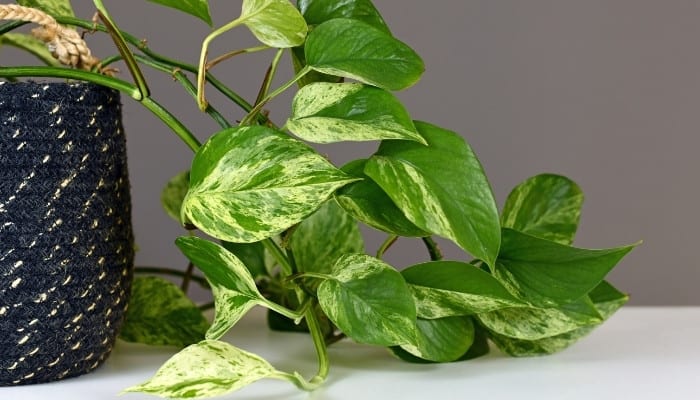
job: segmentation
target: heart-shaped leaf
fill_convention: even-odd
[[[305,46],[305,56],[307,66],[319,72],[348,78],[390,90],[402,90],[414,84],[420,79],[425,67],[422,60],[412,49],[387,33],[361,21],[344,18],[340,18],[327,21],[319,25],[309,34]]]
[[[27,7],[35,8],[43,11],[52,16],[62,16],[75,17],[75,15],[70,0],[17,0],[17,4]]]
[[[385,232],[406,237],[423,237],[431,235],[412,224],[380,186],[364,174],[364,170],[367,160],[354,160],[340,169],[347,173],[362,180],[351,183],[338,190],[335,195],[338,204],[357,219],[370,226]]]
[[[398,99],[389,92],[375,87],[356,83],[339,84],[327,83],[314,83],[301,88],[294,98],[291,116],[285,125],[291,132],[305,140],[317,143],[328,143],[342,141],[366,141],[386,139],[396,139],[411,140],[426,144],[425,140],[418,133],[408,113]]]
[[[544,307],[556,306],[573,302],[584,296],[599,284],[607,274],[635,245],[599,250],[582,249],[564,245],[522,233],[505,227],[502,232],[502,245],[494,275],[511,293],[536,305]]]
[[[362,21],[378,29],[389,33],[389,29],[378,11],[370,0],[357,0],[347,1],[325,0],[298,0],[296,4],[309,25],[318,25],[329,20],[339,18],[348,18]]]
[[[369,256],[356,254],[342,256],[333,267],[330,279],[324,281],[318,286],[317,296],[322,309],[333,323],[349,337],[360,343],[388,346],[414,343],[415,339],[416,309],[406,283],[398,272],[380,260]]]
[[[227,129],[213,136],[200,149],[195,156],[191,170],[189,191],[183,203],[183,220],[192,223],[209,235],[225,241],[247,243],[256,242],[277,234],[294,225],[313,212],[329,198],[335,190],[355,180],[331,165],[326,159],[304,144],[280,132],[260,126]]]
[[[162,366],[150,380],[139,385],[126,389],[125,392],[143,392],[167,398],[201,398],[218,396],[238,390],[258,380],[276,375],[278,371],[262,358],[221,341],[206,340],[188,347],[171,358]]]
[[[500,225],[498,213],[492,191],[479,160],[464,139],[455,133],[423,122],[414,122],[417,128],[430,146],[406,141],[384,141],[378,151],[366,164],[365,171],[389,196],[413,224],[429,232],[448,238],[476,257],[493,266],[500,244]]]
[[[282,48],[286,48],[298,46],[304,43],[308,29],[306,22],[300,12],[287,0],[244,0],[242,4],[242,11],[239,20],[248,27],[257,39],[263,43],[271,47]]]
[[[521,306],[525,304],[513,296],[490,274],[470,264],[452,261],[435,261],[416,265],[403,270],[401,274],[409,285],[415,301],[419,317],[432,319],[451,316],[468,315],[487,312],[504,308]]]
[[[155,277],[138,277],[133,280],[131,295],[125,321],[120,333],[120,338],[126,341],[154,345],[166,345],[182,347],[201,341],[210,325],[197,306],[175,285],[169,281]]]
[[[344,254],[360,253],[364,252],[364,242],[356,221],[332,200],[327,202],[313,214],[300,223],[293,233],[290,243],[296,264],[300,272],[310,272],[329,273],[336,261]]]
[[[506,200],[502,214],[502,226],[569,246],[573,241],[578,225],[583,199],[583,194],[577,184],[566,177],[550,174],[543,174],[529,178],[514,188]]]
[[[196,17],[204,21],[211,26],[212,22],[209,9],[208,0],[148,0],[148,1],[169,7],[179,10]]]
[[[426,319],[418,318],[416,325],[417,329],[416,341],[412,344],[406,344],[399,346],[404,350],[415,356],[425,360],[436,362],[450,362],[458,359],[465,354],[472,344],[474,339],[474,326],[471,318],[465,317],[446,317],[448,318],[430,319]]]
[[[189,171],[185,171],[170,179],[164,188],[161,193],[161,204],[168,215],[177,221],[180,222],[181,211],[182,203],[187,193],[189,185]]]

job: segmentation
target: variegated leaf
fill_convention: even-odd
[[[569,246],[573,241],[578,226],[583,200],[583,193],[576,183],[564,176],[549,174],[542,174],[530,178],[515,187],[507,199],[502,214],[502,226]]]
[[[212,25],[212,21],[209,9],[208,0],[148,0],[148,1],[169,7],[179,10],[196,17],[206,22],[207,24]]]
[[[27,7],[35,8],[43,11],[52,16],[62,16],[75,17],[75,15],[70,0],[17,0],[17,4]]]
[[[336,189],[356,180],[337,169],[312,149],[282,133],[263,126],[252,126],[227,129],[215,135],[204,144],[196,154],[192,165],[189,191],[183,203],[183,220],[193,224],[206,233],[221,240],[244,243],[256,242],[277,234],[294,225],[313,212],[330,197]]]
[[[278,371],[262,358],[221,341],[207,340],[188,347],[168,360],[156,373],[154,377],[139,385],[126,389],[125,392],[141,392],[168,398],[176,398],[180,399],[214,397],[238,390],[258,380],[277,375]]]
[[[215,302],[215,313],[214,320],[206,332],[206,339],[219,339],[231,329],[250,309],[259,304],[265,304],[261,300],[224,287],[216,284],[211,284],[212,292]]]
[[[414,122],[418,130],[430,146],[406,141],[384,141],[375,155],[367,161],[365,171],[390,197],[412,223],[429,232],[452,240],[463,249],[492,266],[498,253],[501,235],[498,212],[490,185],[479,161],[471,148],[462,137],[455,133],[423,122]]]
[[[0,35],[0,45],[6,45],[16,47],[33,55],[49,66],[60,66],[60,62],[52,56],[44,42],[28,34],[16,33],[9,32]]]
[[[380,260],[366,255],[355,254],[342,256],[334,266],[331,272],[331,277],[320,284],[317,293],[319,302],[324,312],[335,325],[349,337],[358,342],[383,346],[388,346],[413,343],[415,339],[416,310],[406,283],[398,272]]]
[[[529,235],[507,228],[502,229],[502,245],[494,275],[506,288],[518,297],[538,306],[545,307],[556,306],[573,302],[584,296],[599,284],[607,274],[635,245],[599,250],[582,249],[564,245]]]
[[[431,319],[462,315],[468,315],[487,312],[504,308],[521,306],[525,304],[513,296],[490,274],[470,264],[452,261],[438,261],[425,263],[409,267],[401,272],[404,278],[408,283],[417,307],[417,315],[422,318]]]
[[[176,221],[180,222],[181,211],[182,203],[187,193],[189,185],[189,171],[184,171],[169,180],[161,193],[161,204],[168,215]]]
[[[300,272],[312,272],[329,273],[336,261],[344,254],[364,253],[364,242],[356,221],[333,201],[329,200],[313,214],[304,220],[294,231],[289,244],[293,252],[296,264]]]
[[[291,116],[286,123],[287,129],[304,140],[317,143],[328,143],[342,141],[366,141],[388,139],[410,140],[427,144],[417,131],[408,113],[398,99],[390,93],[382,89],[357,83],[314,83],[303,87],[294,97]]]
[[[474,326],[471,318],[467,317],[446,317],[448,318],[430,319],[426,319],[418,318],[416,325],[417,329],[416,341],[412,344],[406,344],[399,346],[404,350],[415,356],[425,360],[437,362],[450,362],[458,359],[465,354],[472,344],[474,340]]]
[[[308,29],[306,22],[300,12],[287,0],[244,0],[242,4],[242,11],[239,20],[247,26],[258,40],[271,47],[282,48],[286,48],[298,46],[304,43]]]

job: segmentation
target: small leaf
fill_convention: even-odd
[[[176,221],[180,222],[181,211],[182,203],[187,193],[189,185],[189,171],[185,171],[170,179],[161,193],[161,204],[168,215]]]
[[[169,7],[179,10],[196,17],[202,20],[211,26],[212,22],[209,9],[208,0],[148,0],[148,1]]]
[[[419,318],[417,321],[417,338],[414,344],[406,344],[399,346],[404,350],[415,356],[425,360],[436,362],[450,362],[458,359],[465,354],[472,344],[474,339],[474,326],[470,317],[448,317],[437,319],[425,319]]]
[[[361,222],[379,230],[400,236],[409,237],[423,237],[431,235],[412,224],[381,187],[363,173],[367,160],[354,160],[340,169],[347,173],[362,180],[348,184],[337,191],[335,197],[339,205]]]
[[[214,320],[205,335],[207,339],[219,339],[224,335],[253,307],[264,302],[252,297],[216,284],[212,284],[211,287],[214,298],[215,312]]]
[[[412,49],[389,34],[358,20],[339,18],[327,21],[319,25],[309,34],[305,46],[306,63],[311,69],[324,73],[348,78],[390,90],[401,90],[413,85],[419,80],[425,68],[422,60]]]
[[[290,246],[293,252],[296,264],[300,272],[310,272],[329,273],[336,261],[344,254],[360,253],[364,252],[364,243],[356,221],[333,201],[331,200],[326,203],[313,214],[300,223],[291,237]]]
[[[426,144],[425,140],[418,133],[408,113],[398,99],[387,91],[374,87],[356,83],[339,84],[327,83],[315,83],[303,87],[294,97],[291,116],[285,125],[291,132],[305,140],[317,143],[329,143],[341,141],[366,141],[386,139],[396,139],[411,140]]]
[[[266,275],[268,270],[268,265],[265,248],[262,242],[246,243],[242,243],[222,242],[222,246],[235,255],[248,269],[251,275],[255,278]]]
[[[125,321],[120,333],[120,338],[126,341],[154,345],[166,345],[182,347],[201,341],[210,325],[199,309],[177,286],[170,282],[156,277],[136,277],[133,282],[131,295]]]
[[[300,12],[287,0],[244,0],[242,4],[242,10],[240,19],[251,31],[256,38],[263,43],[271,47],[280,48],[286,48],[298,46],[304,43],[308,29],[306,22]]]
[[[224,342],[210,340],[206,340],[188,347],[168,360],[156,373],[154,377],[142,384],[126,389],[125,392],[142,392],[168,398],[200,398],[218,396],[235,391],[263,378],[274,376],[279,373],[268,362],[256,355],[237,348]]]
[[[11,32],[0,35],[0,45],[7,45],[15,47],[25,51],[35,56],[44,63],[49,66],[60,66],[60,62],[52,56],[44,42],[28,34],[12,33]]]
[[[439,261],[420,264],[407,268],[401,272],[410,288],[416,303],[418,316],[424,318],[441,318],[450,316],[467,315],[487,312],[504,308],[521,306],[525,304],[511,295],[492,275],[470,264],[452,261]]]
[[[506,201],[502,215],[502,226],[548,240],[567,245],[572,243],[578,226],[583,199],[583,194],[577,184],[566,177],[550,174],[541,174],[528,179],[520,184],[511,192]]]
[[[17,0],[17,3],[22,6],[34,8],[41,10],[54,17],[59,16],[75,17],[75,15],[70,0]]]
[[[206,142],[196,154],[192,165],[189,191],[183,203],[183,220],[190,222],[209,235],[228,242],[251,243],[271,237],[298,223],[324,203],[337,189],[355,180],[336,168],[312,149],[300,142],[280,132],[261,126],[229,128],[215,135]]]
[[[337,1],[333,0],[298,0],[297,5],[309,25],[318,25],[329,20],[339,18],[348,18],[362,21],[374,27],[387,33],[390,33],[388,27],[378,11],[370,0]]]
[[[598,285],[612,268],[628,253],[633,249],[635,245],[599,250],[575,248],[532,236],[504,227],[502,245],[494,275],[502,283],[515,295],[536,305],[546,307],[569,303],[581,298]]]
[[[388,346],[413,343],[415,339],[415,329],[416,314],[415,307],[406,283],[398,272],[388,265],[373,257],[358,254],[342,256],[332,268],[332,279],[325,280],[319,285],[317,293],[320,305],[326,314],[347,336],[360,343]]]
[[[455,133],[423,122],[415,122],[417,129],[427,141],[430,146],[404,141],[384,141],[374,156],[368,160],[365,171],[390,197],[412,223],[424,230],[451,240],[476,257],[493,266],[500,244],[500,225],[498,213],[492,191],[479,160],[464,139]]]

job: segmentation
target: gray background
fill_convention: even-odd
[[[458,131],[470,142],[483,163],[500,205],[512,187],[525,178],[544,171],[568,175],[580,184],[587,195],[577,245],[585,247],[607,247],[644,240],[644,244],[629,255],[609,277],[616,285],[632,294],[632,304],[677,305],[700,304],[696,227],[700,221],[698,211],[697,160],[700,75],[700,2],[692,0],[535,0],[401,1],[375,0],[395,35],[416,49],[426,61],[427,70],[421,82],[400,95],[413,116]],[[185,266],[185,262],[171,242],[183,231],[160,210],[159,190],[169,177],[187,168],[192,154],[154,117],[131,100],[125,99],[125,124],[127,128],[139,265]],[[144,1],[105,1],[122,28],[146,39],[153,49],[195,63],[208,26],[189,17]],[[168,106],[203,140],[217,129],[169,77],[148,71],[154,97]],[[213,72],[246,97],[254,97],[271,52],[234,59]],[[216,40],[211,54],[256,45],[243,27]],[[406,240],[390,251],[389,260],[402,267],[425,257],[418,243]],[[373,144],[322,147],[337,163],[372,153]],[[241,1],[215,0],[211,2],[216,27],[237,17]],[[272,118],[281,123],[288,114],[288,95],[271,104]],[[95,35],[89,39],[98,57],[115,53],[109,42]],[[77,0],[74,7],[82,18],[92,17],[92,2]],[[242,116],[214,95],[211,101],[229,115]],[[382,236],[371,232],[368,249],[373,252]],[[447,253],[457,258],[455,248],[445,244]],[[289,69],[284,69],[280,81],[289,77]]]

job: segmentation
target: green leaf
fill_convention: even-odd
[[[251,275],[255,278],[267,275],[268,265],[265,248],[262,242],[246,243],[242,243],[222,242],[222,246],[235,255],[248,269]]]
[[[412,224],[382,188],[364,174],[364,170],[367,160],[355,160],[342,167],[343,171],[362,180],[348,184],[337,191],[335,197],[339,205],[360,221],[379,230],[400,236],[409,237],[423,237],[431,235]]]
[[[530,178],[515,187],[507,198],[502,215],[502,226],[555,242],[567,245],[572,243],[578,226],[584,195],[576,183],[566,177],[550,174],[542,174]]]
[[[60,66],[60,62],[52,56],[44,42],[28,34],[12,33],[11,32],[0,35],[0,45],[7,45],[15,47],[32,54],[47,65],[56,67]]]
[[[332,322],[349,337],[360,343],[388,346],[412,343],[415,341],[415,329],[416,313],[414,304],[407,286],[400,274],[390,266],[375,258],[357,254],[341,256],[331,271],[332,277],[319,285],[317,293],[319,302],[323,310]]]
[[[304,43],[308,29],[306,22],[300,12],[287,0],[244,0],[242,4],[242,11],[239,20],[246,25],[257,39],[266,45],[277,48],[286,48],[298,46]]]
[[[17,0],[17,3],[22,6],[34,8],[41,10],[52,16],[62,16],[75,17],[75,15],[70,0]]]
[[[297,5],[309,25],[318,25],[329,20],[339,18],[348,18],[362,21],[374,27],[387,33],[390,33],[388,27],[378,11],[370,0],[353,0],[349,1],[325,0],[298,0]]]
[[[452,261],[437,261],[415,265],[400,272],[408,284],[416,303],[417,316],[430,319],[461,315],[468,315],[487,312],[504,308],[521,306],[525,304],[511,295],[492,275],[470,264]]]
[[[500,242],[500,226],[498,213],[491,188],[480,163],[469,145],[456,133],[422,122],[415,122],[418,129],[430,146],[404,141],[384,141],[378,151],[367,163],[365,171],[390,197],[412,223],[428,232],[448,238],[476,257],[492,266],[498,253]]]
[[[225,342],[210,340],[206,340],[188,347],[171,358],[158,370],[153,378],[139,385],[126,389],[125,392],[142,392],[168,398],[199,398],[219,396],[235,391],[263,378],[275,376],[279,373],[266,361],[258,356],[235,347]]]
[[[327,202],[313,214],[303,221],[296,229],[291,237],[290,246],[293,252],[296,264],[300,272],[310,272],[327,273],[331,271],[334,264],[343,254],[360,253],[364,252],[364,242],[356,221],[332,200]]]
[[[232,242],[251,243],[276,235],[299,222],[325,202],[335,190],[355,180],[331,165],[328,161],[306,145],[280,132],[261,126],[253,126],[227,129],[213,136],[197,152],[192,165],[189,191],[183,203],[183,220],[191,222],[204,232],[219,239]]]
[[[572,331],[538,340],[529,341],[516,339],[494,333],[490,333],[490,337],[499,348],[504,352],[512,356],[532,356],[546,354],[551,354],[567,348],[585,336],[593,330],[596,326],[587,326]],[[604,322],[608,318],[623,305],[627,302],[628,296],[620,292],[607,282],[603,280],[589,295]]]
[[[187,193],[189,185],[189,171],[184,171],[168,181],[161,193],[161,204],[168,215],[176,221],[180,222],[182,203]]]
[[[169,7],[179,10],[196,17],[202,20],[211,26],[212,22],[209,9],[208,0],[148,0],[148,1]]]
[[[413,85],[419,80],[425,68],[422,60],[412,49],[389,34],[358,20],[340,18],[330,20],[319,25],[309,34],[305,46],[306,63],[311,69],[324,73],[348,78],[390,90],[401,90]]]
[[[593,250],[571,247],[525,234],[505,227],[502,232],[502,246],[494,274],[513,294],[538,306],[555,306],[572,302],[581,298],[598,285],[612,268],[628,253],[633,249],[635,245],[599,250]]]
[[[314,83],[301,88],[293,99],[292,114],[286,124],[287,129],[304,140],[319,143],[329,143],[341,141],[366,141],[386,139],[396,139],[411,140],[426,144],[425,140],[418,133],[408,113],[398,99],[389,92],[378,88],[356,83],[337,84],[329,83]]]
[[[603,319],[587,296],[577,301],[558,308],[537,308],[531,307],[509,308],[494,311],[478,315],[479,321],[490,331],[499,335],[526,340],[536,340],[561,334],[575,330],[582,327],[596,325]]]
[[[183,347],[202,340],[208,328],[209,324],[197,306],[181,291],[179,287],[168,281],[155,277],[138,277],[133,280],[131,295],[125,321],[120,333],[120,338],[126,341],[154,345],[167,345]]]
[[[208,339],[219,338],[238,322],[243,315],[254,306],[258,304],[265,304],[265,300],[258,290],[254,280],[247,268],[240,260],[222,246],[194,236],[180,237],[175,241],[177,246],[189,260],[203,272],[210,283],[215,299],[215,320],[206,335]]]
[[[472,344],[474,339],[474,327],[471,318],[459,317],[449,317],[437,319],[426,319],[418,318],[417,323],[417,332],[415,344],[406,344],[399,346],[404,350],[415,356],[425,360],[436,362],[450,362],[458,359],[465,354]]]

